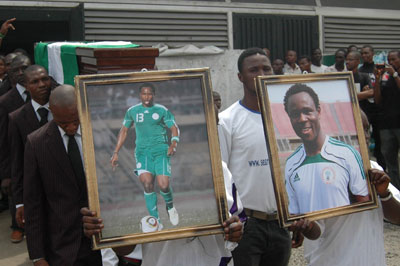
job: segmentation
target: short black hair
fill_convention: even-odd
[[[293,49],[288,49],[285,54],[286,55],[290,52],[295,52],[297,57],[297,51]]]
[[[252,47],[254,48],[249,48],[242,52],[238,59],[238,70],[241,74],[242,70],[243,64],[244,59],[250,56],[257,54],[263,55],[267,57],[268,58],[264,50],[260,48],[256,47]]]
[[[303,55],[298,58],[298,62],[303,59],[307,59],[308,62],[311,62],[311,60],[310,56],[306,55]]]
[[[314,48],[311,50],[312,55],[316,50],[320,50],[318,51],[322,52],[320,48],[318,47]]]
[[[392,50],[388,52],[388,56],[390,53],[397,53],[397,57],[400,58],[400,51],[398,50]]]
[[[289,97],[293,95],[301,92],[305,92],[309,94],[313,100],[314,103],[316,108],[318,109],[320,107],[319,98],[318,96],[312,88],[304,84],[300,83],[295,83],[297,84],[292,85],[287,91],[284,97],[284,107],[286,112],[288,113],[288,103]]]
[[[373,52],[374,52],[374,48],[370,45],[366,44],[368,45],[365,45],[361,48],[368,48]]]
[[[31,65],[27,67],[24,71],[24,75],[25,79],[26,79],[29,73],[42,69],[44,69],[46,72],[47,74],[47,71],[43,66],[35,64],[36,65]]]
[[[219,93],[216,91],[212,91],[213,95],[213,97],[221,97],[220,93]]]
[[[353,47],[358,49],[358,47],[354,44],[350,44],[347,48],[348,50]]]
[[[147,83],[143,83],[139,88],[139,94],[143,88],[151,88],[152,91],[155,96],[156,90],[156,88],[154,84],[149,82],[145,82]]]
[[[340,48],[336,50],[335,55],[336,57],[337,53],[342,52],[343,52],[346,58],[347,54],[347,51],[345,49],[341,48]]]
[[[353,51],[349,52],[346,56],[346,57],[351,54],[354,54],[357,60],[360,60],[361,59],[361,55],[360,52],[356,51]]]

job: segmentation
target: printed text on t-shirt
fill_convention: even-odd
[[[259,160],[252,160],[248,161],[250,167],[266,166],[269,165],[269,159],[261,159]]]

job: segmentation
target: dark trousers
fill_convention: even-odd
[[[243,236],[239,243],[238,247],[236,247],[232,253],[235,266],[284,266],[288,265],[291,249],[291,240],[289,232],[286,229],[279,226],[278,221],[266,221],[255,218],[249,218],[245,226]]]
[[[400,148],[400,128],[396,129],[381,129],[380,133],[382,140],[382,152],[385,158],[387,169],[388,174],[391,179],[391,183],[398,189],[400,190],[400,175],[398,155]]]
[[[384,169],[386,169],[386,165],[385,161],[384,156],[381,150],[381,140],[379,124],[380,121],[377,119],[381,119],[381,117],[377,115],[369,117],[368,118],[370,123],[372,127],[372,132],[371,137],[374,139],[375,143],[373,154],[377,161],[380,166]]]
[[[78,253],[77,258],[74,264],[74,266],[102,266],[102,258],[100,250],[91,250],[91,244],[90,239],[83,236],[81,246]]]
[[[14,201],[12,196],[10,194],[9,197],[9,201],[8,199],[9,204],[9,208],[11,216],[11,226],[12,230],[18,230],[23,232],[24,230],[24,229],[19,227],[16,221],[16,206],[15,201]]]

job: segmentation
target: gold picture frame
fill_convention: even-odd
[[[105,226],[101,233],[93,237],[93,248],[97,249],[182,238],[223,233],[222,224],[228,216],[215,113],[212,97],[212,88],[209,68],[204,68],[190,69],[76,76],[75,83],[83,143],[83,152],[85,172],[87,180],[89,207],[101,217]],[[149,232],[143,228],[141,218],[149,216],[145,203],[142,183],[133,171],[135,167],[134,144],[135,133],[134,126],[128,131],[128,137],[119,152],[118,167],[113,172],[110,160],[116,145],[119,131],[128,108],[141,103],[139,88],[143,83],[155,85],[154,104],[161,104],[172,113],[180,131],[180,138],[175,154],[171,158],[172,174],[168,181],[173,194],[173,202],[179,214],[179,223],[175,227],[169,220],[164,200],[157,189],[157,178],[153,179],[158,201],[159,218],[156,231]],[[165,138],[171,143],[171,135]],[[153,112],[152,119],[156,119]]]
[[[255,79],[257,95],[262,116],[265,135],[271,166],[276,200],[280,225],[284,227],[290,226],[294,221],[304,217],[310,220],[316,220],[368,210],[378,207],[376,192],[369,179],[368,171],[370,165],[367,147],[353,77],[351,72],[338,73],[293,75],[260,76]],[[358,174],[362,175],[362,169],[365,176],[362,180],[366,180],[363,185],[363,190],[368,189],[369,200],[355,202],[351,201],[351,193],[348,193],[350,204],[328,203],[328,194],[324,195],[325,191],[324,185],[318,186],[323,181],[328,187],[342,179],[344,175],[337,174],[335,169],[331,173],[331,168],[318,172],[314,172],[317,181],[308,181],[312,167],[321,167],[319,166],[309,166],[302,177],[295,175],[300,167],[306,164],[306,158],[313,158],[307,155],[303,140],[298,135],[306,136],[314,132],[309,133],[310,124],[305,125],[297,134],[292,126],[291,119],[285,109],[284,97],[289,88],[296,84],[303,84],[313,89],[319,98],[321,108],[318,117],[318,124],[328,139],[332,143],[343,145],[343,142],[358,150],[362,160]],[[291,118],[300,117],[301,111],[292,111]],[[290,206],[289,194],[294,204]],[[315,206],[330,206],[319,209]],[[292,156],[291,160],[285,161]],[[307,163],[313,162],[309,159]],[[329,144],[324,142],[324,146]]]

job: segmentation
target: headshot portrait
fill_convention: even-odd
[[[311,87],[297,82],[287,90],[284,99],[284,107],[294,131],[301,140],[302,144],[288,157],[285,167],[285,178],[286,188],[289,200],[289,213],[298,214],[348,205],[352,202],[363,202],[369,200],[369,193],[361,157],[358,151],[353,146],[328,135],[321,125],[321,107],[318,95]]]
[[[263,119],[264,133],[269,149],[271,168],[273,174],[275,194],[282,226],[289,226],[297,219],[305,217],[314,220],[328,218],[349,213],[371,209],[377,207],[377,199],[370,182],[368,172],[370,165],[355,87],[350,73],[330,73],[328,74],[312,74],[301,76],[266,76],[257,78],[257,94]]]

